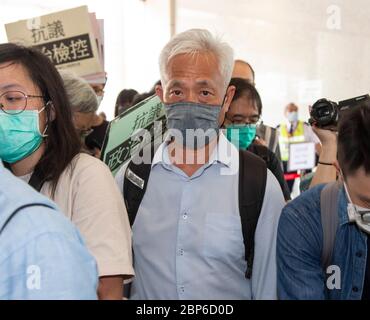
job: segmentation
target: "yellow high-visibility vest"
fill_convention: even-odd
[[[295,143],[303,142],[305,141],[304,130],[304,122],[302,121],[298,121],[297,125],[293,133],[289,134],[286,123],[280,125],[279,144],[282,162],[283,161],[288,161],[289,159],[289,145]]]

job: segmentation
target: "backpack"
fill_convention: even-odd
[[[322,267],[325,274],[327,269],[331,264],[334,247],[335,243],[336,233],[339,225],[338,210],[338,204],[339,192],[342,185],[340,182],[336,181],[337,182],[328,183],[322,190],[320,196],[320,200],[321,220],[323,232],[323,243],[321,261]]]
[[[244,276],[248,279],[251,279],[254,257],[254,238],[260,212],[262,208],[265,193],[267,174],[267,168],[265,162],[255,155],[247,151],[239,150],[239,207],[242,229],[244,248],[245,246],[245,258],[247,262],[247,269]],[[146,190],[151,170],[151,163],[147,164],[142,163],[138,165],[131,160],[126,170],[123,187],[123,193],[131,227],[134,224],[135,218]],[[152,147],[152,160],[154,156],[153,147]]]

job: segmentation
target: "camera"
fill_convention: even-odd
[[[338,122],[342,114],[347,110],[357,106],[363,101],[370,98],[368,94],[361,96],[341,101],[337,103],[326,99],[321,99],[314,103],[311,109],[309,123],[312,125],[314,122],[317,127],[324,129],[332,130],[336,131],[338,126]]]

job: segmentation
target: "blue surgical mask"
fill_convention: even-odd
[[[287,114],[287,118],[289,122],[293,123],[298,121],[298,112],[288,112]]]
[[[39,148],[45,135],[41,134],[39,128],[39,115],[45,108],[39,111],[35,110],[26,110],[17,114],[10,114],[0,111],[0,159],[11,164],[23,159],[30,155]]]
[[[183,146],[193,149],[202,148],[219,135],[219,116],[222,106],[220,105],[210,105],[187,102],[179,102],[181,103],[166,104],[164,106],[167,118],[167,128],[169,129],[169,133],[175,137],[175,139],[182,140]]]
[[[248,148],[251,144],[255,138],[256,134],[256,124],[234,124],[226,126],[226,136],[228,140],[232,143],[239,149],[244,150]]]

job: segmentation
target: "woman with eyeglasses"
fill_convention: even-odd
[[[133,276],[131,250],[131,235],[126,209],[119,191],[109,170],[100,160],[81,152],[80,139],[73,125],[70,103],[67,97],[60,75],[48,58],[36,50],[12,44],[0,44],[0,158],[14,174],[57,203],[62,212],[77,226],[83,237],[90,252],[97,261],[99,276],[98,296],[102,299],[122,299],[123,279]]]
[[[233,143],[237,148],[250,151],[260,157],[266,162],[267,166],[277,179],[282,189],[286,201],[290,200],[290,193],[282,171],[282,166],[276,155],[265,146],[260,143],[256,134],[257,126],[260,120],[262,111],[262,102],[259,94],[255,87],[246,80],[241,78],[232,78],[229,86],[235,86],[236,90],[228,111],[225,116],[224,126],[224,130],[229,141]]]

